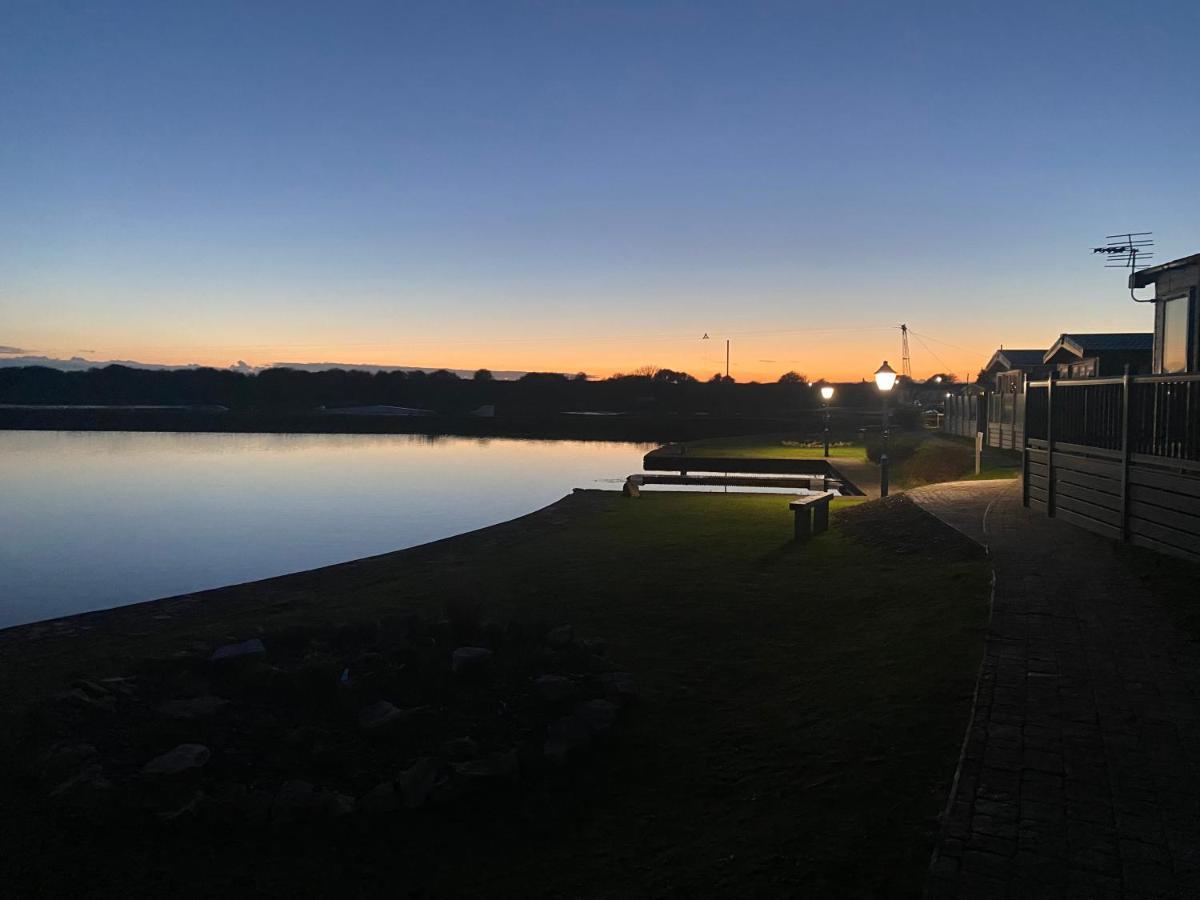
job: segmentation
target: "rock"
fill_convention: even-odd
[[[517,750],[511,750],[503,753],[494,753],[484,758],[453,764],[453,768],[457,776],[469,781],[489,781],[510,778],[516,775],[519,767]]]
[[[115,698],[110,694],[94,695],[78,686],[58,695],[56,699],[64,705],[89,713],[109,713],[115,709]]]
[[[33,767],[34,772],[44,778],[60,778],[68,772],[77,770],[80,765],[97,755],[97,750],[94,745],[84,742],[61,742],[53,746],[38,758]]]
[[[235,795],[234,801],[237,811],[248,821],[252,823],[264,823],[269,820],[274,803],[274,799],[270,792],[260,789],[249,789]]]
[[[356,802],[353,797],[336,791],[325,791],[320,793],[318,801],[318,808],[325,817],[332,819],[338,819],[355,812]]]
[[[392,813],[399,809],[401,800],[396,791],[394,782],[386,781],[377,785],[361,797],[357,803],[358,811],[368,815],[375,815]]]
[[[344,671],[340,679],[343,686],[351,686],[361,689],[379,689],[386,681],[390,675],[390,665],[383,654],[376,652],[365,652],[356,657]]]
[[[192,698],[172,700],[159,707],[158,712],[168,718],[182,720],[197,720],[210,718],[220,712],[229,704],[228,700],[210,695]]]
[[[72,683],[72,687],[78,689],[82,690],[90,696],[96,698],[110,697],[112,693],[108,688],[96,682],[85,679],[78,679]]]
[[[571,752],[586,749],[592,739],[589,725],[581,718],[574,715],[561,717],[549,726],[548,735],[543,748],[545,757],[550,761],[557,764],[565,764]]]
[[[491,650],[478,647],[459,647],[452,652],[452,671],[461,674],[475,673],[486,669],[490,664],[493,655]]]
[[[205,802],[205,793],[201,790],[197,789],[163,808],[156,813],[159,819],[165,821],[174,821],[189,817],[195,814]]]
[[[200,744],[182,744],[146,763],[142,770],[143,775],[150,778],[174,776],[199,769],[207,763],[211,755],[209,748]]]
[[[573,680],[564,676],[552,674],[540,676],[534,680],[534,688],[538,695],[545,701],[549,703],[557,703],[568,699],[574,696],[576,692],[576,685]]]
[[[441,765],[434,758],[424,757],[417,760],[413,766],[401,772],[398,782],[403,794],[405,806],[412,810],[422,805],[441,781]]]
[[[391,728],[402,722],[406,716],[405,712],[386,700],[380,700],[364,708],[360,711],[358,719],[360,727],[369,732],[380,732]]]
[[[506,628],[500,623],[492,621],[487,621],[481,626],[480,630],[487,644],[493,648],[499,646],[504,642],[506,634]]]
[[[550,630],[547,635],[547,642],[551,648],[562,649],[570,645],[574,639],[574,633],[573,628],[570,624],[558,626]]]
[[[611,730],[616,721],[618,707],[613,703],[607,700],[598,699],[584,702],[575,707],[574,716],[584,722],[592,736],[599,736],[605,734]]]
[[[599,680],[608,699],[613,702],[623,705],[637,698],[636,684],[631,674],[626,672],[608,672],[600,675]]]
[[[443,750],[448,758],[456,762],[460,762],[476,758],[479,754],[479,748],[475,741],[468,737],[461,737],[446,741],[443,745]]]
[[[127,696],[132,696],[136,695],[136,686],[134,678],[126,676],[103,678],[100,683],[109,691]]]
[[[293,779],[284,783],[275,795],[272,805],[272,819],[281,822],[292,822],[303,818],[312,813],[322,799],[311,783],[300,779]]]
[[[64,781],[49,792],[50,799],[82,807],[94,807],[106,802],[111,795],[113,785],[104,775],[101,766],[97,764],[91,764],[72,777]]]
[[[289,746],[303,749],[311,747],[321,738],[325,736],[324,730],[310,724],[303,724],[292,729],[287,733],[284,739]]]
[[[256,637],[240,643],[223,645],[215,650],[210,658],[210,662],[223,662],[248,657],[265,655],[266,649],[262,641]]]

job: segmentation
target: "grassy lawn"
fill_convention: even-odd
[[[911,488],[927,484],[961,480],[1016,478],[1020,476],[1021,456],[1019,452],[987,447],[983,449],[980,474],[974,473],[974,443],[969,439],[928,431],[904,431],[894,430],[889,439],[892,484],[898,488]],[[687,456],[723,458],[770,459],[823,459],[823,446],[801,446],[802,442],[779,435],[760,435],[698,441],[686,443]],[[878,434],[871,434],[866,443],[845,444],[830,447],[830,457],[860,461],[878,461]],[[668,445],[653,452],[675,455],[678,445]]]
[[[815,459],[824,458],[823,446],[806,446],[813,442],[783,435],[756,435],[756,436],[710,439],[686,442],[686,454],[692,456],[725,458],[752,458]],[[830,457],[865,459],[865,448],[860,444],[847,444],[843,442],[830,446]],[[671,444],[652,452],[675,455],[680,445]]]
[[[984,447],[981,459],[981,469],[979,475],[974,472],[974,443],[970,439],[927,432],[916,433],[899,433],[893,440],[893,482],[900,487],[916,487],[920,485],[961,480],[983,480],[1017,478],[1021,475],[1021,452]]]
[[[174,601],[86,617],[87,632],[62,628],[0,634],[0,704],[7,711],[73,677],[122,674],[132,658],[170,652],[193,642],[266,635],[290,623],[357,620],[410,609],[441,611],[449,604],[477,601],[485,619],[573,624],[579,633],[607,638],[613,658],[635,675],[642,695],[614,749],[584,765],[561,784],[496,813],[483,807],[473,815],[425,809],[367,828],[281,836],[269,828],[215,834],[159,829],[143,834],[98,833],[92,821],[49,824],[38,810],[10,804],[0,826],[0,878],[17,895],[75,896],[81,887],[126,895],[239,892],[363,895],[574,897],[725,896],[916,896],[920,892],[938,814],[953,775],[983,644],[989,576],[979,549],[900,496],[880,504],[835,503],[832,530],[803,545],[793,543],[785,496],[652,493],[637,499],[590,491],[512,523],[400,553],[200,595],[203,602]]]

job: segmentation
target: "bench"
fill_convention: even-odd
[[[794,512],[794,535],[796,540],[804,540],[814,534],[818,534],[827,530],[829,519],[829,502],[836,495],[832,490],[800,497],[790,502],[788,507]]]

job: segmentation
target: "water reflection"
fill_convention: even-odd
[[[81,432],[0,432],[0,627],[296,571],[422,543],[519,516],[560,498],[574,487],[609,487],[638,470],[646,444],[385,435],[211,434]]]

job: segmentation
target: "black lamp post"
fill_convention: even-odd
[[[833,397],[835,390],[833,386],[829,385],[823,385],[820,389],[820,394],[823,401],[824,413],[823,417],[824,423],[824,429],[823,433],[824,441],[824,457],[828,458],[830,455],[829,451],[830,443],[830,430],[829,426],[830,420],[830,415],[829,402]]]
[[[889,433],[889,414],[888,397],[896,382],[897,374],[888,364],[886,359],[882,365],[874,374],[875,382],[881,393],[883,401],[882,436],[882,443],[880,459],[881,476],[880,487],[880,497],[887,497],[889,493],[889,459],[887,454]]]

